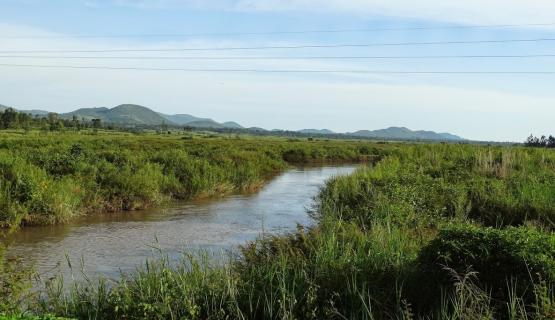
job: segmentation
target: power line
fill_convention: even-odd
[[[43,59],[95,59],[134,60],[306,60],[343,59],[352,60],[361,59],[361,60],[368,59],[465,59],[482,58],[486,59],[493,58],[542,58],[555,57],[555,54],[523,54],[521,55],[431,55],[409,56],[288,56],[224,56],[219,57],[201,56],[49,56],[9,55],[0,55],[0,58]]]
[[[160,37],[164,38],[181,37],[214,36],[228,36],[271,35],[306,34],[340,33],[363,32],[392,31],[427,30],[473,29],[500,28],[529,27],[536,27],[555,26],[555,23],[536,23],[532,24],[508,24],[486,25],[441,26],[429,27],[413,27],[369,28],[337,29],[313,30],[287,31],[248,32],[225,32],[203,33],[172,33],[148,34],[127,34],[105,35],[34,35],[12,36],[0,36],[0,38],[7,39],[38,39],[61,38],[140,38],[142,37],[147,38]]]
[[[485,74],[508,75],[523,75],[527,74],[546,75],[555,75],[555,71],[404,71],[382,70],[294,70],[287,70],[283,69],[279,70],[263,69],[212,69],[190,68],[159,68],[137,67],[121,67],[99,66],[54,65],[40,65],[18,64],[0,64],[0,67],[13,67],[36,68],[53,68],[76,69],[114,70],[129,70],[152,71],[174,71],[197,72],[210,72],[221,73],[225,72],[240,73],[346,73],[369,74],[414,74],[418,75],[447,74],[462,74],[473,75]]]
[[[155,49],[113,49],[91,50],[1,50],[0,54],[33,53],[102,53],[125,52],[167,52],[190,51],[214,51],[237,50],[258,50],[281,49],[325,48],[365,47],[384,46],[409,46],[416,45],[420,46],[433,45],[471,44],[487,44],[510,43],[519,43],[546,42],[555,41],[555,38],[536,38],[534,39],[513,39],[491,40],[450,41],[418,42],[373,43],[343,44],[317,45],[301,45],[279,46],[262,46],[240,47],[218,47],[196,48],[177,48]]]

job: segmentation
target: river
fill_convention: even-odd
[[[66,225],[23,228],[8,239],[10,244],[9,255],[21,257],[23,264],[33,265],[38,273],[45,277],[61,272],[66,280],[72,278],[66,257],[72,262],[74,273],[83,266],[88,277],[95,278],[100,277],[117,278],[123,273],[133,271],[147,259],[159,256],[160,252],[177,261],[185,250],[200,249],[214,253],[232,250],[262,234],[282,234],[296,230],[297,225],[309,226],[314,223],[307,212],[319,190],[326,180],[334,176],[348,174],[357,169],[355,165],[292,168],[272,179],[257,193],[236,195],[215,199],[174,204],[170,207],[133,212],[89,215]]]

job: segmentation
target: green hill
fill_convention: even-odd
[[[170,115],[159,113],[159,115],[167,120],[172,123],[174,123],[180,125],[185,125],[192,122],[199,121],[207,121],[212,119],[205,118],[201,118],[197,117],[187,114],[178,114]]]
[[[207,128],[218,129],[225,128],[223,125],[213,120],[209,119],[205,120],[203,120],[193,121],[186,124],[186,126],[198,128]]]
[[[232,121],[220,123],[208,118],[201,118],[197,117],[187,114],[181,114],[169,115],[160,113],[160,115],[166,119],[170,122],[180,125],[184,125],[192,127],[205,128],[229,128],[242,129],[243,127],[237,123]]]
[[[50,113],[49,111],[34,109],[30,109],[32,110],[19,110],[19,112],[30,114],[34,116],[46,116]]]
[[[316,134],[325,135],[334,134],[336,133],[328,129],[301,129],[303,130],[299,130],[296,132],[307,134]]]
[[[9,108],[11,108],[18,111],[19,112],[33,115],[33,116],[37,115],[41,116],[45,116],[48,115],[49,112],[44,110],[20,110],[15,108],[0,104],[0,111],[3,111]]]
[[[140,125],[158,125],[165,124],[175,126],[186,126],[195,128],[218,129],[243,129],[255,132],[268,132],[265,129],[256,127],[245,128],[239,124],[232,121],[221,123],[208,118],[201,118],[186,114],[179,114],[169,115],[156,112],[146,107],[133,104],[123,104],[113,108],[83,108],[67,113],[61,114],[61,118],[70,119],[75,116],[79,119],[83,118],[87,120],[100,119],[105,123],[133,126]],[[341,135],[380,139],[403,140],[455,141],[462,141],[466,139],[449,133],[437,133],[433,131],[423,131],[425,130],[414,131],[404,127],[389,127],[391,128],[376,130],[362,130],[350,133],[336,133],[327,129],[305,129],[296,131],[303,134]],[[30,113],[34,115],[46,116],[49,111],[37,110],[23,110],[20,112]],[[9,107],[0,104],[0,112]]]
[[[389,127],[391,128],[370,131],[368,130],[363,130],[357,131],[353,133],[348,133],[350,135],[368,138],[393,139],[400,140],[429,140],[452,141],[459,141],[464,139],[458,136],[446,133],[437,133],[433,131],[425,131],[421,130],[417,131],[413,131],[407,128],[403,127]]]
[[[226,128],[241,129],[245,128],[242,126],[236,122],[230,121],[222,123],[222,125]]]
[[[60,115],[65,118],[70,118],[74,116],[78,117],[79,119],[82,118],[89,120],[99,118],[97,119],[102,119],[104,122],[107,118],[107,113],[108,113],[110,109],[106,108],[82,108],[74,111]]]
[[[104,122],[109,123],[135,125],[159,125],[165,123],[174,124],[150,109],[143,106],[130,104],[123,104],[111,109],[105,108],[82,108],[69,113],[62,114],[62,117],[67,118],[71,118],[76,115],[79,118],[84,118],[88,120],[93,119],[100,119]]]

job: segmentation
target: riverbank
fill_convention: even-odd
[[[352,173],[358,166],[343,165],[339,166],[314,166],[288,169],[270,180],[259,192],[239,194],[216,198],[179,202],[167,207],[121,213],[87,215],[63,225],[25,227],[10,235],[5,242],[10,243],[8,257],[20,257],[23,264],[34,267],[35,271],[45,279],[59,275],[63,276],[67,285],[72,278],[83,279],[80,270],[82,266],[89,279],[107,278],[118,280],[122,273],[129,274],[149,259],[158,258],[161,251],[176,265],[184,252],[194,252],[201,250],[210,253],[214,259],[226,258],[228,250],[238,253],[239,246],[254,240],[263,233],[267,236],[285,234],[296,231],[298,224],[308,227],[315,223],[304,209],[313,206],[313,199],[327,180],[335,176]],[[68,258],[75,269],[70,269],[67,263]]]
[[[0,133],[0,175],[3,182],[0,186],[0,226],[7,228],[16,228],[21,225],[35,225],[64,223],[79,215],[95,212],[107,212],[144,209],[165,203],[172,199],[187,199],[213,197],[238,192],[253,191],[261,187],[268,178],[285,169],[288,165],[333,162],[354,162],[382,155],[385,149],[372,143],[336,141],[310,141],[214,136],[185,137],[177,135],[170,135],[111,133],[61,133],[46,135]]]

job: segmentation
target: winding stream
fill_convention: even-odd
[[[44,276],[61,271],[65,278],[70,278],[71,272],[67,266],[66,255],[74,265],[79,265],[82,258],[86,274],[92,277],[105,276],[111,278],[118,278],[122,272],[133,271],[147,259],[158,256],[158,248],[172,259],[178,259],[186,249],[200,249],[218,252],[235,248],[249,240],[253,240],[262,233],[279,234],[294,231],[298,224],[308,226],[313,223],[307,212],[319,190],[326,180],[334,176],[349,174],[358,167],[354,165],[291,169],[274,178],[258,193],[246,195],[235,195],[218,199],[181,203],[168,208],[122,213],[91,215],[67,225],[57,226],[24,228],[7,239],[11,244],[9,254],[21,257],[24,263],[34,265],[36,270]]]

